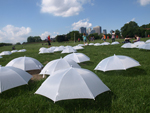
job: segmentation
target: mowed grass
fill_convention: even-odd
[[[110,88],[111,91],[105,92],[97,96],[95,100],[89,99],[83,99],[65,100],[59,101],[55,103],[48,98],[40,95],[34,94],[35,92],[40,86],[46,78],[41,80],[37,81],[30,80],[28,84],[21,86],[5,91],[0,94],[0,113],[59,113],[111,113],[109,112],[116,113],[150,113],[150,51],[135,49],[127,49],[121,48],[122,43],[118,45],[96,46],[85,46],[83,50],[79,50],[77,51],[85,54],[90,57],[90,61],[78,64],[83,68],[90,70],[96,74],[104,83],[106,85]],[[38,44],[34,44],[21,45],[17,45],[16,48],[18,50],[23,48],[27,50],[26,52],[18,53],[14,53],[8,56],[4,56],[0,60],[0,65],[4,66],[10,61],[15,58],[25,56],[34,58],[40,61],[44,66],[50,61],[66,56],[68,54],[62,54],[59,52],[47,54],[38,54],[40,47],[47,47],[47,45]],[[105,72],[99,71],[94,71],[94,69],[99,62],[103,59],[110,56],[115,55],[113,54],[119,55],[123,55],[131,57],[140,62],[141,66],[131,68],[126,70],[112,71]],[[51,42],[53,46],[57,46],[64,45],[64,46],[69,45],[73,46],[79,44],[78,42],[60,43],[55,42],[55,43]],[[0,47],[0,52],[4,51],[11,51],[11,46]],[[93,43],[100,42],[104,42],[101,40],[97,40]],[[122,42],[124,39],[119,39],[116,41]],[[149,38],[142,38],[143,42]],[[111,40],[108,41],[111,42]],[[79,42],[82,43],[84,42]],[[42,75],[37,75],[40,76]]]

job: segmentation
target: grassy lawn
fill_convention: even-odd
[[[110,88],[111,92],[106,92],[99,95],[94,99],[96,100],[88,99],[62,100],[55,103],[50,99],[40,95],[34,94],[35,92],[40,86],[46,78],[41,80],[37,81],[30,80],[28,85],[21,86],[5,91],[0,94],[0,113],[75,113],[73,112],[82,113],[111,113],[109,112],[116,113],[150,113],[150,51],[135,49],[127,49],[121,48],[122,43],[117,45],[97,46],[85,46],[83,50],[79,50],[77,51],[85,54],[90,57],[90,61],[78,64],[83,68],[93,71],[104,83],[106,85]],[[40,47],[47,47],[47,45],[38,44],[34,44],[20,45],[15,45],[16,49],[18,50],[23,48],[27,50],[26,52],[16,53],[9,55],[4,56],[0,60],[0,65],[4,66],[10,61],[15,58],[25,56],[34,58],[41,62],[45,66],[49,61],[63,57],[68,54],[62,54],[59,52],[47,54],[38,54]],[[104,72],[100,71],[94,71],[94,69],[99,62],[103,59],[110,56],[115,55],[113,54],[119,55],[123,55],[131,57],[140,62],[141,66],[136,67],[125,70],[113,71]],[[74,46],[80,43],[76,42],[76,43],[72,42],[62,43],[52,42],[52,46],[69,45]],[[12,46],[5,46],[0,48],[0,52],[4,51],[11,51]],[[100,40],[96,40],[94,43],[98,42],[101,43],[104,41]],[[119,39],[116,41],[122,42],[124,39]],[[145,41],[149,38],[143,38],[141,40]],[[111,42],[111,40],[108,41]],[[79,42],[82,43],[84,42]],[[42,75],[37,75],[40,76]]]

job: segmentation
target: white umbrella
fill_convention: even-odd
[[[31,70],[41,69],[43,66],[39,61],[35,59],[30,57],[24,57],[26,56],[22,57],[19,57],[14,59],[9,62],[6,66],[12,66],[18,68],[19,68],[26,71]]]
[[[95,68],[94,70],[100,70],[106,72],[104,71],[115,70],[125,70],[132,67],[139,66],[140,66],[139,62],[130,57],[121,55],[113,55],[115,56],[111,56],[106,58],[101,61],[100,62]]]
[[[6,67],[1,67],[0,65],[0,93],[6,90],[19,86],[26,84],[28,84],[28,82],[32,77],[30,74],[18,68],[12,67],[13,66],[8,67],[10,66]]]
[[[140,49],[150,50],[150,43],[148,43],[138,46],[139,50]]]
[[[66,49],[65,47],[61,53],[68,53],[77,52],[75,51],[77,50],[72,47],[66,47]]]
[[[27,50],[25,49],[20,49],[22,50],[18,50],[18,52],[25,52]]]
[[[49,98],[55,102],[57,101],[69,99],[73,99],[86,98],[93,99],[98,95],[102,93],[110,90],[100,79],[96,74],[86,69],[80,68],[73,68],[71,67],[66,69],[57,71],[50,76],[46,79],[35,93],[35,94],[39,94],[45,96]]]
[[[89,45],[94,45],[94,43],[89,43]]]
[[[12,50],[11,53],[14,53],[18,51],[19,50]]]
[[[75,61],[77,63],[85,62],[86,61],[90,61],[90,58],[84,54],[82,53],[71,53],[73,54],[69,54],[64,57],[64,59],[71,59]]]
[[[78,46],[84,46],[84,44],[78,44]]]
[[[147,42],[145,43],[150,43],[150,39],[149,39],[145,41]]]
[[[1,59],[3,57],[1,56],[0,56]]]
[[[98,43],[95,43],[94,46],[100,46],[102,44]]]
[[[41,52],[40,50],[39,54],[46,53],[54,53],[54,51],[49,49],[48,49],[44,48],[46,49],[41,49]]]
[[[103,42],[103,43],[100,44],[102,45],[109,45],[111,43],[107,42]]]
[[[145,44],[145,42],[143,41],[137,41],[139,42],[134,42],[134,45],[138,45],[137,46]]]
[[[41,51],[42,51],[47,48],[44,47],[42,47],[38,50]]]
[[[64,47],[55,47],[54,52],[56,52],[63,51]]]
[[[77,46],[79,45],[72,47],[77,50],[84,49],[82,46]]]
[[[59,58],[61,59],[58,59],[51,61],[47,64],[45,66],[41,71],[40,74],[43,74],[43,78],[44,78],[44,74],[50,74],[50,75],[56,71],[68,68],[72,66],[77,68],[81,68],[80,67],[74,60],[70,59],[65,59]]]
[[[136,48],[137,46],[137,45],[130,43],[126,43],[122,45],[121,48]]]
[[[115,45],[120,43],[116,41],[114,42],[112,42],[111,45]]]
[[[4,51],[0,53],[0,56],[4,55],[8,55],[13,54],[9,51]]]

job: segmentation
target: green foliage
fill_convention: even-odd
[[[13,45],[10,43],[0,43],[0,47],[5,46]]]
[[[138,30],[139,27],[136,22],[132,21],[130,21],[130,22],[125,24],[121,29],[121,33],[123,37],[126,37],[128,35],[130,37],[134,37],[135,34],[139,35],[139,31],[138,33],[139,29]]]
[[[57,35],[56,38],[57,42],[69,41],[68,40],[68,39],[66,35]]]
[[[42,41],[40,36],[29,36],[27,39],[28,44],[29,43],[34,42],[41,42]]]
[[[115,30],[115,35],[118,35],[119,39],[121,36],[120,32],[117,28],[117,30]]]
[[[88,37],[93,37],[94,35],[94,39],[100,39],[101,37],[102,36],[97,34],[99,33],[94,33],[92,34],[91,34],[87,37],[90,38]]]

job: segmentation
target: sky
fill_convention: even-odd
[[[40,36],[43,41],[49,34],[53,38],[58,35],[66,34],[74,30],[79,30],[80,27],[92,28],[96,26],[101,26],[102,30],[106,29],[108,34],[112,30],[116,30],[116,29],[120,30],[125,24],[131,21],[135,21],[139,26],[150,23],[150,0],[0,0],[0,43],[8,43],[27,42],[27,38],[30,36]]]

